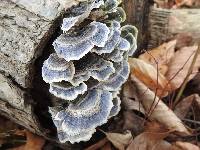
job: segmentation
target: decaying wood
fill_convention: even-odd
[[[138,53],[142,52],[140,51],[147,48],[148,36],[148,17],[151,0],[123,0],[123,3],[122,3],[127,15],[126,24],[131,24],[136,26],[139,32],[138,35],[137,43],[138,47]]]
[[[51,33],[52,22],[43,20],[43,19],[32,13],[15,5],[14,3],[8,2],[4,0],[0,2],[0,61],[0,70],[11,76],[15,81],[23,87],[31,87],[31,80],[33,73],[32,67],[31,66],[34,60],[42,50],[42,49]]]
[[[13,120],[19,124],[38,134],[42,135],[44,132],[36,116],[33,111],[33,100],[29,92],[26,88],[32,87],[32,81],[34,74],[34,67],[33,65],[35,60],[42,52],[43,48],[53,32],[53,21],[47,21],[36,15],[24,9],[9,1],[3,0],[0,3],[0,68],[0,114],[4,115],[9,118]]]
[[[53,135],[49,129],[45,124],[48,119],[52,122],[50,124],[54,130],[52,120],[48,118],[51,115],[47,114],[46,120],[43,117],[48,110],[47,99],[43,99],[44,96],[38,94],[38,99],[36,99],[33,93],[40,83],[34,83],[37,76],[41,76],[41,68],[36,68],[37,61],[47,59],[42,54],[49,50],[47,44],[51,45],[50,39],[52,38],[55,33],[56,29],[60,27],[60,23],[59,22],[65,9],[69,8],[73,5],[80,3],[75,0],[0,0],[0,71],[0,115],[3,115],[28,129],[33,132],[52,140],[56,141],[56,134]],[[40,107],[40,102],[38,105],[38,100],[46,106],[46,110],[40,110],[43,106]],[[70,149],[72,147],[67,144],[66,148]]]
[[[10,0],[13,2],[25,8],[25,9],[30,11],[33,12],[33,13],[45,18],[45,19],[52,20],[53,20],[61,14],[64,10],[73,6],[74,5],[78,4],[79,1],[82,1],[80,0]]]
[[[191,35],[194,39],[194,41],[199,42],[200,40],[200,10],[198,9],[180,9],[170,10],[166,9],[156,8],[152,7],[150,11],[149,18],[149,31],[150,35],[148,44],[148,48],[153,48],[172,38],[176,35],[182,33],[186,33]]]
[[[13,120],[19,124],[24,126],[33,132],[41,135],[44,131],[41,131],[42,128],[40,126],[33,112],[32,104],[31,106],[30,102],[31,101],[30,96],[28,102],[27,100],[26,93],[14,85],[11,80],[0,74],[0,113]]]

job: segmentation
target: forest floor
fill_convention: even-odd
[[[169,40],[153,49],[143,50],[141,55],[137,58],[129,58],[129,62],[131,71],[130,76],[128,80],[123,87],[121,94],[121,100],[122,100],[120,113],[105,125],[97,129],[97,131],[90,141],[82,144],[84,150],[113,150],[117,149],[122,150],[199,150],[200,144],[200,45],[195,40],[191,34],[187,33],[181,33]],[[63,149],[58,145],[46,140],[28,131],[22,127],[5,118],[1,117],[0,120],[0,149],[21,150],[50,150]],[[168,9],[199,8],[200,4],[200,0],[155,0],[156,7]]]

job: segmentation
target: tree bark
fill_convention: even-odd
[[[57,17],[60,16],[63,11],[73,6],[73,5],[77,5],[81,0],[10,0],[13,2],[31,12],[40,16],[45,19],[49,20],[53,20]]]
[[[0,93],[0,108],[1,114],[5,115],[6,117],[10,118],[19,124],[23,126],[24,126],[30,130],[35,133],[41,134],[44,130],[42,132],[41,129],[42,129],[35,116],[33,112],[32,106],[28,103],[27,104],[25,92],[20,89],[13,84],[11,80],[0,74],[0,88],[1,86]],[[30,98],[29,101],[31,100]]]
[[[44,81],[42,81],[41,72],[41,66],[43,62],[49,54],[52,42],[57,34],[56,30],[60,27],[60,22],[64,9],[70,8],[72,6],[78,4],[78,1],[72,0],[20,0],[1,0],[0,3],[0,72],[0,114],[3,115],[33,132],[53,141],[59,142],[58,141],[55,134],[55,128],[48,114],[49,98],[39,90],[45,88]],[[71,144],[65,144],[66,149],[72,149]]]
[[[170,10],[166,9],[156,8],[152,7],[149,16],[149,32],[150,34],[148,48],[153,48],[172,38],[176,36],[177,34],[186,33],[192,36],[195,42],[200,42],[200,10],[198,9],[180,9]]]
[[[0,70],[11,76],[15,81],[15,82],[24,88],[31,87],[32,76],[33,74],[32,64],[41,52],[45,44],[48,40],[51,35],[51,28],[54,22],[47,21],[28,11],[17,6],[13,3],[4,0],[0,2],[0,18],[1,16],[0,25],[0,48],[1,46],[0,53]]]
[[[126,24],[131,24],[136,26],[139,32],[138,33],[138,37],[137,42],[138,48],[136,54],[141,53],[142,50],[147,48],[148,42],[148,34],[150,34],[146,31],[148,31],[148,19],[149,9],[151,4],[151,0],[123,0],[123,7],[126,12],[127,16]]]

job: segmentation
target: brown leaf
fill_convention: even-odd
[[[185,98],[178,103],[178,105],[176,105],[174,112],[180,119],[184,119],[188,112],[190,110],[193,103],[197,97],[200,97],[196,94],[192,94],[194,95],[191,95]]]
[[[199,95],[196,94],[195,97],[194,101],[193,106],[194,117],[196,121],[200,121],[200,114],[199,116],[200,112],[200,99]]]
[[[156,121],[151,121],[153,122],[147,122],[145,126],[145,133],[148,133],[150,137],[154,138],[155,139],[159,139],[157,140],[162,139],[163,139],[169,135],[172,131],[166,128],[167,127],[162,124]]]
[[[133,84],[131,80],[128,80],[123,86],[123,97],[131,98],[132,99],[136,99],[134,100],[138,101],[138,98],[136,93],[136,89]]]
[[[191,46],[193,43],[193,38],[191,33],[180,33],[176,35],[175,38],[177,40],[176,47],[178,49],[180,49],[187,46]]]
[[[45,143],[45,139],[32,133],[28,131],[26,131],[26,134],[27,140],[26,144],[16,148],[10,149],[13,150],[42,150],[42,146],[43,147]]]
[[[172,8],[172,7],[174,4],[175,3],[171,0],[154,0],[155,3],[157,3],[159,8],[168,8],[166,9]]]
[[[16,131],[24,131],[20,129],[19,128],[21,127],[12,121],[1,116],[0,117],[0,145],[7,145],[12,144],[14,145],[23,144],[21,143],[25,141],[21,139],[24,137],[26,136],[24,135],[22,135],[16,134]]]
[[[186,6],[190,6],[190,7],[194,5],[195,0],[175,0],[176,4],[177,7]]]
[[[144,134],[146,133],[142,134],[135,138],[128,147],[127,150],[171,150],[170,147],[171,149],[171,144],[166,141],[162,140],[158,140],[150,139],[148,136],[148,134]]]
[[[110,142],[108,142],[101,148],[99,149],[101,150],[112,150]]]
[[[187,142],[183,142],[180,141],[176,142],[172,145],[171,150],[200,150],[200,148],[197,146],[193,144]]]
[[[156,68],[158,67],[159,72],[163,74],[163,75],[167,72],[168,68],[167,64],[169,63],[171,59],[174,55],[175,52],[176,40],[172,40],[174,41],[170,41],[166,43],[164,43],[158,47],[155,48],[146,52],[145,53],[140,55],[139,58],[140,59],[154,66],[154,68]]]
[[[96,150],[104,146],[108,141],[108,140],[109,139],[105,138],[99,141],[93,145],[92,145],[89,147],[84,150]]]
[[[188,7],[197,6],[199,5],[199,1],[198,3],[199,0],[175,0],[176,4],[177,7],[188,6]]]
[[[130,131],[126,131],[128,132],[124,134],[116,133],[103,132],[105,133],[107,138],[117,149],[121,150],[125,150],[125,146],[126,148],[127,144],[128,146],[132,138],[131,132]]]
[[[169,129],[169,130],[176,131],[180,134],[183,135],[189,135],[190,133],[183,124],[181,120],[174,114],[172,110],[165,105],[156,95],[155,97],[155,93],[148,89],[143,83],[133,76],[131,76],[131,79],[136,82],[134,82],[134,85],[137,87],[139,96],[140,96],[142,104],[149,118],[152,119],[156,120],[161,123]]]
[[[164,128],[157,123],[155,122],[150,122],[152,123],[148,123],[148,125],[145,131],[145,132],[142,133],[135,138],[128,147],[127,150],[161,150],[169,150],[169,149],[171,146],[171,144],[163,140],[163,139],[169,135],[170,131]]]
[[[1,116],[0,117],[0,131],[1,133],[6,132],[13,130],[15,130],[19,129],[19,125],[18,125],[10,120],[7,119]]]
[[[139,98],[137,97],[135,85],[134,87],[133,83],[130,82],[132,81],[129,81],[125,83],[123,87],[123,92],[122,103],[125,109],[130,110],[136,110],[144,114],[145,112],[143,106],[142,106],[140,101],[139,103]]]
[[[144,119],[137,115],[132,111],[128,110],[130,111],[124,111],[123,114],[124,121],[123,128],[121,129],[126,130],[130,130],[133,134],[134,135],[136,136],[137,135],[144,131]]]
[[[133,75],[139,79],[141,81],[149,88],[154,91],[158,91],[156,93],[159,97],[166,96],[168,93],[168,91],[171,91],[171,88],[169,83],[167,79],[152,66],[153,65],[148,64],[142,60],[141,60],[134,58],[130,58],[129,61],[130,66],[131,70],[131,75]]]
[[[198,47],[196,46],[193,46],[189,47],[185,47],[176,52],[174,57],[172,59],[169,65],[169,68],[167,73],[166,76],[167,79],[171,81],[170,82],[172,86],[173,90],[174,90],[180,87],[186,77],[191,64],[194,57],[194,55]],[[197,73],[200,67],[200,56],[198,56],[195,64],[193,68],[192,74],[190,75],[189,79],[192,79]]]
[[[142,105],[141,106],[141,102],[133,100],[129,98],[125,97],[123,97],[123,107],[124,105],[125,109],[130,110],[136,110],[142,113],[143,114],[145,114],[145,111]]]

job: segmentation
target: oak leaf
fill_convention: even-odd
[[[140,55],[139,58],[140,59],[152,65],[156,68],[158,67],[159,72],[163,74],[163,75],[167,72],[168,68],[168,66],[167,66],[171,59],[174,55],[175,51],[175,47],[177,42],[176,40],[171,40],[173,41],[170,41],[159,46]]]
[[[96,150],[104,146],[108,141],[108,140],[109,139],[105,138],[103,139],[102,139],[96,143],[92,145],[85,149],[86,150]]]
[[[42,150],[43,147],[45,143],[45,139],[30,132],[26,130],[26,132],[25,130],[27,140],[26,144],[19,147],[14,148],[11,150]]]
[[[185,79],[188,73],[188,71],[190,67],[196,51],[197,51],[198,47],[199,46],[191,46],[189,47],[185,47],[177,51],[171,61],[168,67],[169,67],[167,73],[166,72],[166,77],[170,82],[172,86],[171,86],[173,89],[174,90],[180,87]],[[198,73],[200,66],[200,56],[199,54],[196,61],[191,74],[190,73],[189,79],[191,79]]]
[[[169,149],[171,146],[171,144],[164,140],[163,139],[169,135],[170,131],[166,129],[161,125],[155,122],[150,122],[146,128],[146,130],[142,133],[136,137],[134,139],[128,147],[127,150],[161,150],[169,150]]]
[[[104,132],[107,138],[117,149],[121,150],[125,150],[125,147],[130,144],[130,143],[132,139],[132,135],[130,131],[128,129],[127,133],[123,134],[119,133],[115,133],[105,132],[103,130],[103,134]]]
[[[176,106],[174,112],[180,119],[184,119],[195,102],[199,99],[200,99],[198,95],[199,94],[195,94],[191,95],[181,100]]]
[[[187,128],[186,128],[182,122],[174,113],[171,109],[167,107],[168,106],[161,101],[155,94],[155,93],[146,87],[142,82],[132,75],[131,74],[131,78],[138,91],[138,93],[141,99],[141,102],[147,114],[149,119],[151,119],[155,120],[159,122],[165,126],[170,130],[175,131],[177,131],[177,134],[184,135],[190,135],[190,133]]]
[[[148,88],[152,90],[160,97],[166,96],[167,95],[170,90],[171,92],[171,87],[169,81],[159,72],[151,65],[147,63],[142,60],[134,58],[129,58],[129,62],[131,71],[131,75],[133,75],[145,84]]]
[[[197,146],[193,144],[186,142],[176,141],[178,142],[176,142],[172,145],[171,150],[200,150],[200,148]]]
[[[125,109],[130,110],[136,110],[144,114],[145,114],[145,112],[143,106],[141,105],[141,101],[140,103],[138,96],[137,98],[136,88],[131,81],[127,81],[124,85],[123,88],[123,92],[122,103]]]

